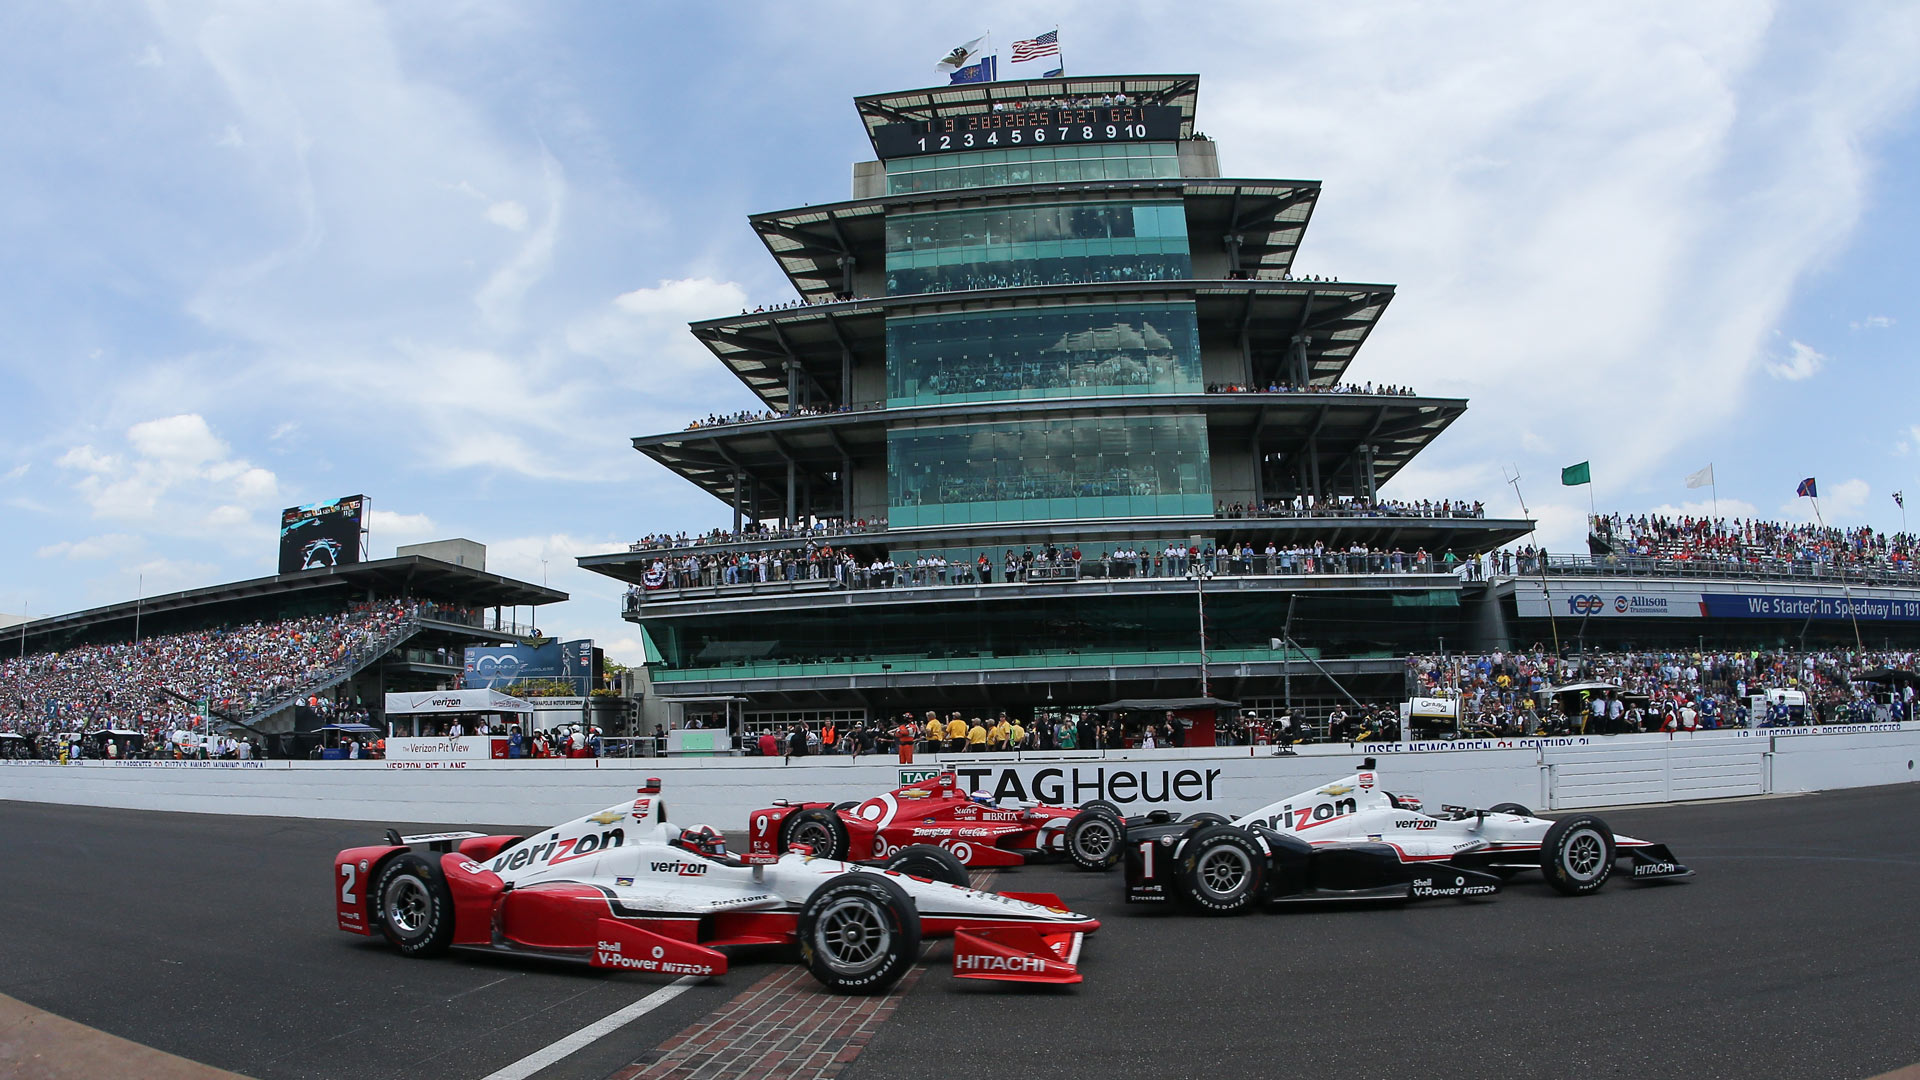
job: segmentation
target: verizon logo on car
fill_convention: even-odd
[[[695,877],[705,875],[708,871],[708,864],[675,860],[663,862],[656,861],[648,863],[650,870],[655,873],[672,873],[680,876]]]
[[[1046,960],[1034,957],[1011,957],[987,955],[963,955],[955,957],[954,968],[958,971],[1025,973],[1043,973],[1046,969]]]

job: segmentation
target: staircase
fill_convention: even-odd
[[[409,618],[383,636],[357,649],[337,663],[304,682],[255,707],[238,722],[240,726],[252,729],[260,728],[270,719],[308,699],[347,681],[422,630],[419,617]],[[282,729],[291,730],[290,722]]]

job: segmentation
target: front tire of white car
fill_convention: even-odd
[[[1557,891],[1570,896],[1586,895],[1598,891],[1612,874],[1616,853],[1614,837],[1605,822],[1596,816],[1583,814],[1560,819],[1548,831],[1541,846],[1541,868],[1547,882]]]
[[[375,881],[373,896],[383,936],[406,957],[420,958],[438,956],[448,951],[454,934],[454,915],[450,892],[438,867],[417,855],[408,853],[397,855],[384,866]]]
[[[1082,809],[1069,823],[1065,831],[1064,845],[1069,858],[1082,868],[1097,871],[1109,870],[1120,861],[1124,826],[1117,815],[1103,808]]]
[[[1250,910],[1262,893],[1267,858],[1245,831],[1229,826],[1214,825],[1203,828],[1188,841],[1180,856],[1179,877],[1182,893],[1190,903],[1206,914],[1235,915]]]
[[[800,912],[797,930],[803,961],[813,976],[831,991],[850,994],[875,994],[884,992],[904,975],[919,956],[921,937],[920,919],[911,898],[895,883],[874,873],[849,873],[836,876],[813,893]]]

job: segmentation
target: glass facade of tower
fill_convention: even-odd
[[[896,428],[888,432],[888,510],[890,527],[1034,520],[1206,515],[1213,511],[1205,419],[1197,415],[1020,421],[924,428]]]
[[[1034,204],[890,215],[885,226],[888,295],[1045,285],[1183,279],[1192,275],[1184,205],[1175,198],[1140,202],[1080,202],[1064,204]]]
[[[888,194],[903,194],[991,186],[1141,179],[1172,179],[1181,175],[1176,143],[1167,142],[1119,144],[1063,145],[977,151],[889,160],[886,164]]]
[[[1127,305],[1088,305],[896,318],[887,323],[887,400],[889,407],[1095,395],[1190,393],[1202,390],[1198,324],[1192,302]]]

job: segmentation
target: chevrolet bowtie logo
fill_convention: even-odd
[[[590,816],[584,820],[604,825],[610,825],[617,821],[622,820],[626,814],[609,810]]]
[[[1354,790],[1351,786],[1339,784],[1335,784],[1321,790],[1320,794],[1331,796],[1337,796],[1346,794]]]

